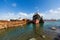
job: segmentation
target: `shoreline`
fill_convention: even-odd
[[[0,29],[2,29],[7,28],[5,29],[13,27],[22,26],[26,24],[27,24],[26,20],[19,20],[13,21],[15,20],[11,21],[9,21],[3,20],[5,21],[0,21]]]

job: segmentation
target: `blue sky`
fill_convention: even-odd
[[[60,0],[0,0],[0,16],[1,18],[0,19],[13,19],[14,17],[16,20],[17,18],[21,17],[21,18],[32,18],[32,16],[34,14],[34,12],[36,12],[37,10],[39,10],[39,14],[42,15],[44,19],[47,19],[48,18],[48,19],[60,19],[60,17],[59,16],[60,15]],[[29,17],[26,16],[30,15]],[[59,15],[58,14],[59,14]],[[56,15],[56,16],[55,16]],[[24,16],[24,17],[23,17]]]

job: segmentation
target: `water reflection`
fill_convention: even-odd
[[[39,24],[33,24],[33,28],[35,35],[42,37],[44,34],[43,25],[45,24],[41,23]]]
[[[44,35],[45,35],[43,27],[44,28],[43,26],[45,25],[42,23],[39,24],[27,24],[27,25],[14,28],[10,28],[5,31],[6,32],[1,33],[2,36],[0,36],[0,40],[29,40],[31,38],[37,38],[37,40],[40,40],[38,39],[42,40],[44,39],[41,37]],[[48,39],[47,38],[47,40],[48,40]],[[41,39],[41,38],[42,38],[42,39]]]

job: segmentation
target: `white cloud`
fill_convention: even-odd
[[[16,7],[17,4],[16,3],[12,3],[12,6],[15,7]]]
[[[12,13],[8,12],[10,13],[1,14],[0,16],[1,18],[0,19],[3,20],[15,19],[15,15],[16,14]]]
[[[15,13],[7,12],[9,13],[1,14],[0,16],[0,20],[8,20],[13,19],[17,19],[21,18],[21,19],[25,18],[32,19],[32,15],[33,16],[31,12],[31,14],[23,13],[25,12],[20,12],[16,14]]]
[[[1,14],[0,15],[0,19],[3,20],[16,19],[23,18],[21,19],[25,18],[32,19],[32,18],[34,14],[35,13],[31,13],[27,14],[29,13],[20,12],[16,14],[15,13],[7,12],[9,13]],[[58,8],[54,10],[52,9],[44,13],[37,13],[42,16],[43,16],[44,19],[60,19],[60,8]]]
[[[60,8],[58,8],[54,10],[52,9],[47,12],[47,14],[45,14],[46,18],[51,19],[60,19]]]
[[[29,13],[31,14],[20,12],[18,14],[22,19],[25,18],[32,19],[32,17],[34,13]]]

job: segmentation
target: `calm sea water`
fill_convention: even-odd
[[[44,24],[44,28],[54,27],[59,28],[60,28],[60,21],[46,21]]]
[[[53,35],[52,38],[55,38],[53,37],[54,35],[53,34],[55,34],[55,33],[60,33],[60,31],[59,31],[60,29],[59,28],[60,28],[60,21],[45,21],[45,23],[44,24],[41,23],[41,24],[28,24],[23,26],[15,27],[14,28],[3,29],[3,30],[0,30],[0,40],[29,40],[31,38],[35,37],[36,38],[38,39],[37,37],[40,37],[41,35],[46,35],[47,34],[47,36],[45,40],[48,40],[49,38],[47,37],[52,34]],[[51,27],[56,27],[57,28],[57,30],[52,30],[50,29]],[[52,34],[52,33],[54,33]],[[51,36],[50,37],[51,37]]]

